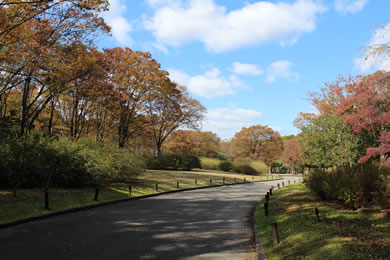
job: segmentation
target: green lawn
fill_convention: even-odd
[[[390,259],[390,224],[389,213],[378,209],[356,211],[348,210],[335,203],[320,201],[302,182],[275,191],[270,200],[270,216],[266,217],[264,213],[264,201],[260,202],[256,216],[256,222],[264,251],[268,259],[302,259],[303,255],[310,259]],[[277,246],[273,246],[271,231],[271,221],[277,221],[281,243]],[[320,215],[320,222],[317,221],[314,208],[318,207]]]
[[[216,171],[195,170],[193,171],[166,171],[148,170],[129,183],[112,183],[100,189],[98,201],[94,201],[95,188],[71,189],[49,189],[49,204],[50,210],[44,210],[44,197],[42,189],[27,190],[25,189],[18,190],[16,198],[10,190],[0,190],[0,223],[4,223],[47,213],[113,200],[129,197],[129,184],[132,184],[132,197],[168,191],[206,186],[210,186],[210,179],[212,179],[212,185],[218,185],[223,184],[223,178],[225,178],[225,183],[237,183],[247,181],[257,181],[271,179],[272,176],[254,176]],[[156,191],[156,183],[158,183],[158,191]],[[177,182],[179,182],[179,188],[177,188]],[[196,179],[197,185],[195,183]]]

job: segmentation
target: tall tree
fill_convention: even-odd
[[[151,97],[147,104],[148,118],[153,131],[153,138],[156,145],[157,155],[161,155],[161,149],[162,145],[170,134],[175,130],[180,127],[196,130],[204,118],[205,109],[200,102],[190,97],[184,87],[180,86],[175,83],[170,81],[169,78],[165,78],[157,85],[153,95]]]
[[[24,135],[29,129],[33,128],[34,122],[50,101],[65,89],[67,84],[86,72],[82,66],[76,66],[77,58],[69,47],[75,44],[92,44],[92,37],[97,33],[108,32],[109,28],[99,16],[99,11],[106,10],[108,2],[103,0],[96,1],[54,1],[49,12],[39,12],[32,17],[12,29],[12,34],[1,35],[1,41],[6,44],[6,48],[2,48],[0,52],[0,64],[5,65],[6,72],[19,82],[10,86],[19,88],[22,94],[20,126],[19,135]],[[3,13],[21,10],[32,6],[21,3],[6,7],[1,7]],[[6,23],[1,26],[8,26]]]
[[[354,163],[356,162],[359,154],[359,138],[355,135],[354,135],[350,126],[344,124],[342,118],[334,115],[323,115],[311,120],[310,124],[305,125],[302,129],[302,138],[300,141],[303,153],[306,159],[306,163],[313,166],[322,167],[342,166],[342,165]]]
[[[272,163],[274,160],[279,158],[283,150],[283,145],[282,140],[278,132],[266,126],[257,125],[247,128],[243,127],[241,131],[236,133],[230,143],[231,151],[234,157],[239,158],[245,158],[249,159],[254,160],[262,159],[268,166],[270,171]]]
[[[381,157],[383,166],[390,168],[390,93],[390,72],[379,71],[366,77],[355,85],[354,89],[341,102],[336,113],[343,116],[344,122],[352,127],[354,133],[360,135],[366,149],[366,155],[360,158],[361,164],[372,158],[376,158]]]
[[[187,154],[196,156],[207,157],[214,157],[218,154],[220,140],[214,133],[210,132],[206,132],[186,130],[180,130],[175,131],[171,133],[164,145],[164,151],[167,151],[168,153],[181,154]]]
[[[301,138],[298,137],[291,139],[284,142],[284,148],[283,152],[281,156],[281,160],[283,163],[291,168],[292,172],[299,171],[304,167],[304,162],[305,162],[302,150],[299,141],[300,143],[300,139]]]
[[[146,104],[150,97],[153,93],[159,89],[154,87],[166,77],[166,72],[160,69],[160,64],[151,57],[150,53],[135,51],[135,52],[128,48],[115,48],[105,50],[105,59],[109,64],[108,75],[110,84],[112,84],[118,98],[118,145],[122,148],[131,136],[148,123],[145,118],[146,112]]]

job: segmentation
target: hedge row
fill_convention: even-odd
[[[384,208],[390,208],[390,170],[382,169],[375,164],[366,164],[361,166],[353,168],[349,167],[340,167],[331,171],[317,170],[309,174],[306,180],[310,189],[323,199],[328,200],[337,200],[342,202],[347,206],[353,208],[357,208],[365,206],[379,205]]]
[[[21,139],[5,137],[0,138],[0,186],[7,187],[11,186],[30,187],[63,186],[61,187],[79,187],[85,185],[97,184],[107,178],[121,180],[133,178],[143,172],[145,168],[145,164],[144,159],[125,150],[120,150],[115,147],[109,146],[102,146],[93,141],[87,140],[80,140],[76,142],[65,138],[50,138],[37,135],[33,135]]]
[[[191,170],[194,168],[201,168],[200,161],[198,157],[190,155],[166,154],[168,155],[160,155],[155,157],[151,157],[147,159],[146,164],[148,169],[156,169],[175,170],[179,169],[186,170]]]

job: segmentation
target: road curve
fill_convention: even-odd
[[[249,221],[250,211],[264,195],[272,185],[276,186],[280,181],[244,184],[189,191],[170,194],[144,199],[125,202],[77,212],[0,230],[0,259],[161,259],[257,259],[252,239],[253,231]],[[283,181],[287,184],[288,179],[293,180],[297,177],[286,177]]]

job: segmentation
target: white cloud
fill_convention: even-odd
[[[154,8],[158,8],[164,6],[180,6],[181,2],[181,0],[146,0],[147,4],[151,7]]]
[[[133,30],[132,26],[123,15],[126,11],[126,5],[121,2],[121,0],[109,0],[110,4],[110,7],[108,12],[103,13],[103,17],[107,23],[112,29],[112,36],[121,44],[126,46],[130,46],[133,42],[133,41],[130,35],[131,31]]]
[[[272,83],[278,80],[279,79],[283,78],[291,80],[298,80],[299,78],[299,74],[291,70],[291,68],[294,64],[290,61],[286,60],[281,60],[279,61],[274,62],[267,68],[266,75],[266,81],[270,83]]]
[[[390,56],[385,53],[376,55],[372,53],[370,54],[370,48],[368,48],[366,53],[365,51],[364,56],[356,59],[355,58],[355,63],[358,68],[363,72],[367,72],[373,69],[383,70],[386,71],[390,71]],[[368,45],[374,48],[378,48],[385,45],[389,46],[390,42],[390,23],[389,23],[379,28],[374,32],[372,37]]]
[[[233,63],[233,67],[232,69],[234,73],[241,75],[248,75],[252,76],[261,75],[264,73],[257,65],[253,64],[247,64],[236,62]]]
[[[216,68],[213,68],[200,75],[191,76],[181,71],[176,69],[170,68],[168,71],[170,75],[171,80],[175,81],[180,84],[186,86],[189,90],[191,92],[200,96],[208,98],[227,95],[235,93],[236,88],[237,89],[247,88],[240,80],[236,75],[232,75],[228,78],[223,77],[220,70]]]
[[[205,122],[203,125],[203,130],[215,132],[219,136],[224,139],[229,139],[233,137],[235,133],[239,131],[244,127],[248,127],[255,124],[258,119],[262,116],[262,113],[254,110],[249,109],[237,108],[217,108],[208,111]]]
[[[362,10],[364,7],[368,2],[368,0],[335,0],[335,9],[340,13],[346,14],[349,13],[354,14]]]
[[[271,128],[275,131],[279,132],[280,135],[283,130],[281,127],[278,126],[270,126],[270,128]]]
[[[298,0],[294,3],[281,2],[277,3],[261,1],[246,5],[240,9],[234,10],[228,13],[224,6],[217,5],[213,0],[191,0],[187,1],[149,0],[147,1],[154,6],[160,6],[160,8],[156,8],[154,17],[144,19],[144,24],[145,28],[153,33],[159,43],[169,46],[178,46],[194,41],[199,41],[203,43],[207,49],[216,52],[222,52],[247,46],[255,45],[263,42],[274,41],[283,45],[295,43],[303,33],[314,31],[316,27],[318,14],[326,11],[326,7],[311,0]]]

